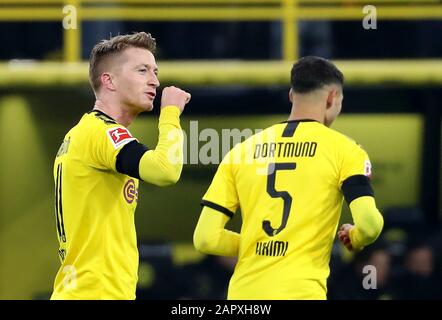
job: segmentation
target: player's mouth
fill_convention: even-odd
[[[145,94],[151,98],[153,100],[155,98],[156,94],[155,92],[145,92]]]

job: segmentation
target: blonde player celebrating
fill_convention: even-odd
[[[55,159],[54,168],[56,220],[61,266],[56,276],[51,299],[134,299],[138,272],[138,254],[134,214],[138,199],[138,179],[160,186],[165,186],[178,182],[182,169],[182,149],[177,148],[176,139],[182,139],[179,117],[191,95],[177,87],[165,87],[162,93],[161,110],[159,121],[159,140],[155,150],[150,150],[133,137],[127,128],[140,112],[153,110],[153,103],[159,83],[157,76],[158,68],[153,54],[156,46],[155,40],[148,34],[143,32],[130,35],[121,35],[98,43],[91,52],[89,76],[96,98],[94,109],[82,117],[78,124],[67,133]],[[173,157],[168,151],[173,144],[175,152]]]
[[[329,127],[340,112],[343,98],[343,75],[330,61],[316,57],[306,57],[299,60],[291,69],[291,89],[289,93],[292,109],[288,121],[274,125],[235,146],[222,161],[202,201],[203,209],[194,233],[194,245],[201,252],[215,255],[238,256],[238,262],[228,288],[228,299],[326,299],[326,283],[329,273],[329,260],[344,197],[350,207],[355,225],[344,225],[339,232],[339,238],[349,250],[359,250],[376,240],[383,226],[383,218],[376,207],[373,192],[370,185],[371,165],[367,154],[358,144]],[[235,213],[241,207],[242,225],[240,234],[225,229],[225,224]],[[265,167],[265,174],[260,173]]]

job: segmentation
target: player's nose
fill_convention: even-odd
[[[160,83],[158,78],[156,74],[153,74],[149,79],[148,85],[151,86],[155,87],[156,88],[160,86]]]

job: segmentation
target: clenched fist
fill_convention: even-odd
[[[183,112],[185,105],[190,101],[191,97],[191,95],[187,92],[179,88],[172,86],[168,87],[165,87],[162,92],[161,107],[161,108],[172,105],[177,107],[180,111],[181,112]]]
[[[354,226],[351,224],[343,224],[340,228],[338,232],[338,237],[341,242],[349,251],[353,251],[353,248],[350,237],[350,231]]]

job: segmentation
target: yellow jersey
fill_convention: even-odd
[[[314,120],[296,120],[274,125],[256,134],[233,148],[222,161],[207,192],[203,197],[202,204],[231,216],[240,208],[242,216],[238,261],[229,285],[228,299],[326,299],[326,281],[329,274],[329,261],[343,202],[342,184],[346,181],[353,181],[355,177],[371,175],[371,165],[367,154],[356,142]],[[355,190],[354,198],[371,192]]]
[[[54,167],[56,226],[59,242],[59,254],[61,266],[56,276],[53,293],[51,299],[134,299],[137,280],[138,264],[137,240],[134,219],[134,214],[138,199],[138,179],[116,172],[116,159],[119,152],[126,144],[136,140],[124,126],[118,124],[102,112],[95,110],[84,115],[76,126],[67,133],[55,159]]]

